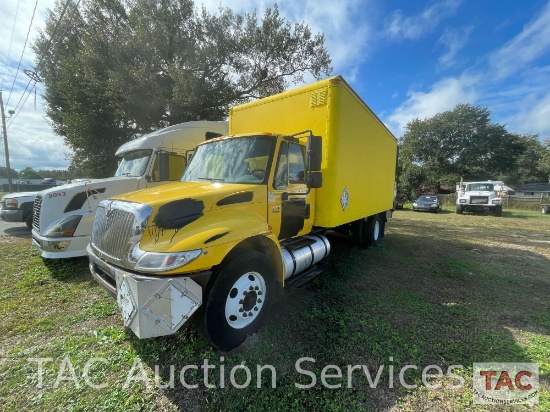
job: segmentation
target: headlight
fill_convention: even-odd
[[[459,199],[459,202],[462,203],[466,203],[467,201],[467,199]]]
[[[494,199],[493,201],[492,199],[492,204],[499,204],[501,203],[500,199]]]
[[[72,237],[82,217],[81,215],[73,215],[62,219],[53,225],[45,232],[44,236],[49,237]]]
[[[16,199],[7,199],[4,204],[6,209],[17,209],[18,207],[18,203]]]
[[[183,266],[189,263],[200,255],[202,251],[200,249],[190,251],[166,253],[144,252],[138,260],[134,268],[134,269],[152,272],[162,272],[172,270]],[[136,256],[137,252],[133,252],[134,256]]]
[[[416,201],[415,203],[414,201],[413,206],[416,207],[417,205]]]

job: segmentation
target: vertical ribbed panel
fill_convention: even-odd
[[[128,251],[128,241],[132,234],[132,230],[134,222],[134,214],[117,209],[110,209],[108,213],[104,207],[98,207],[95,218],[92,234],[91,242],[94,247],[106,255],[118,261],[123,261]]]
[[[34,202],[33,209],[33,228],[38,231],[40,231],[40,223],[39,225],[40,219],[40,213],[42,200],[42,196],[38,195],[37,195]]]

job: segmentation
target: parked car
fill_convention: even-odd
[[[55,185],[57,183],[55,178],[46,178],[42,180],[41,184]]]
[[[440,212],[442,209],[442,203],[440,199],[436,196],[432,196],[422,195],[416,199],[413,203],[412,210],[415,211],[428,211],[436,213]]]

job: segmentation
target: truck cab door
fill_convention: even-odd
[[[273,232],[277,235],[279,240],[285,239],[308,233],[312,226],[311,196],[307,195],[307,187],[305,179],[305,147],[293,142],[283,141],[279,147],[274,176],[268,196],[268,220]]]

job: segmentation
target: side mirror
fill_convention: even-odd
[[[322,176],[322,172],[318,171],[313,171],[315,172],[311,172],[308,181],[308,187],[311,188],[321,188],[322,186],[323,181]]]
[[[169,179],[169,152],[161,151],[159,152],[158,153],[158,159],[159,177],[160,181],[170,180]]]
[[[208,130],[205,134],[205,139],[206,141],[209,140],[219,137],[223,136],[223,134],[218,133],[214,132],[210,132]]]
[[[318,171],[321,169],[322,155],[322,136],[315,136],[311,135],[307,140],[306,150],[308,154],[309,162],[309,170],[314,171]]]

